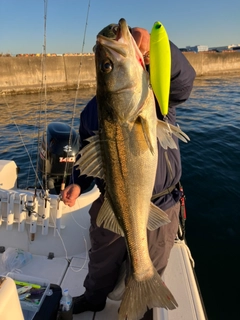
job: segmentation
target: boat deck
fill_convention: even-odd
[[[198,289],[191,264],[189,249],[182,240],[175,243],[171,253],[169,263],[163,277],[164,281],[173,294],[179,306],[177,309],[169,311],[161,308],[155,308],[145,316],[144,320],[148,320],[152,319],[157,320],[177,320],[181,319],[188,320],[206,320]],[[33,276],[39,278],[47,278],[50,283],[59,285],[62,288],[69,288],[69,293],[73,296],[78,296],[84,292],[83,282],[87,273],[87,258],[86,252],[72,258],[70,265],[65,258],[54,258],[51,260],[44,256],[34,255],[32,260],[22,268],[23,275]],[[103,311],[95,313],[91,312],[87,312],[73,316],[73,320],[104,320],[109,319],[113,320],[117,319],[117,312],[121,301],[113,301],[108,298],[106,307]],[[25,320],[31,320],[35,317],[31,311],[24,311],[24,316]],[[0,265],[0,274],[3,272]]]

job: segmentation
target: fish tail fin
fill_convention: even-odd
[[[167,149],[168,147],[172,149],[177,149],[177,146],[175,142],[172,137],[172,135],[176,136],[176,137],[185,142],[187,142],[190,140],[188,136],[181,130],[179,126],[175,126],[163,121],[159,120],[158,119],[157,126],[157,136],[159,141],[161,145],[164,149]]]
[[[169,290],[165,285],[160,276],[155,269],[154,274],[152,278],[147,280],[141,281],[136,281],[132,276],[126,286],[126,287],[120,307],[119,312],[118,320],[124,320],[126,319],[137,320],[142,318],[147,310],[147,309],[151,309],[154,307],[159,307],[172,310],[176,308],[178,305],[175,299]]]

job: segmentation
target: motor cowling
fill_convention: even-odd
[[[67,124],[59,122],[51,122],[47,127],[46,132],[43,133],[42,140],[39,150],[39,169],[44,185],[47,180],[47,187],[51,193],[60,193],[60,186],[64,179],[67,180],[64,182],[68,183],[69,178],[72,172],[73,166],[75,162],[77,154],[79,150],[79,141],[77,132]]]

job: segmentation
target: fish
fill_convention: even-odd
[[[116,38],[112,40],[99,33],[96,40],[95,53],[96,79],[97,83],[96,94],[98,109],[98,116],[99,130],[91,137],[87,139],[89,143],[80,151],[80,157],[75,166],[80,170],[80,174],[99,178],[105,180],[105,188],[104,201],[97,218],[97,225],[108,229],[124,237],[126,242],[130,264],[129,274],[118,314],[118,320],[136,320],[141,319],[148,308],[158,307],[173,309],[177,307],[177,302],[170,291],[163,282],[153,265],[148,250],[147,229],[152,230],[170,222],[166,213],[151,202],[152,191],[154,186],[158,156],[157,138],[165,148],[175,148],[176,145],[172,137],[173,133],[187,143],[189,138],[181,129],[157,119],[154,96],[149,83],[149,75],[146,70],[143,58],[129,30],[126,20],[122,18],[119,20]]]

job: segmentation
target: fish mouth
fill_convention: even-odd
[[[109,36],[104,35],[100,33],[97,35],[97,39],[96,44],[93,49],[94,52],[96,52],[98,46],[102,46],[109,50],[115,55],[116,53],[121,55],[123,57],[127,57],[129,53],[130,47],[133,47],[136,57],[139,62],[143,67],[145,70],[145,66],[143,57],[131,33],[131,27],[129,27],[125,19],[121,18],[118,23],[119,24],[112,25],[109,30]]]
[[[116,39],[114,40],[118,41],[122,38],[126,39],[128,35],[132,34],[131,33],[131,29],[128,25],[125,19],[123,18],[122,17],[119,21],[117,30],[116,31]]]
[[[107,35],[98,34],[97,37],[96,45],[95,50],[96,50],[98,45],[101,45],[109,49],[114,51],[124,57],[128,56],[127,55],[127,46],[129,43],[131,36],[126,20],[122,18],[121,20],[120,18],[118,25],[113,26],[111,31],[112,31],[111,37],[105,36]]]

